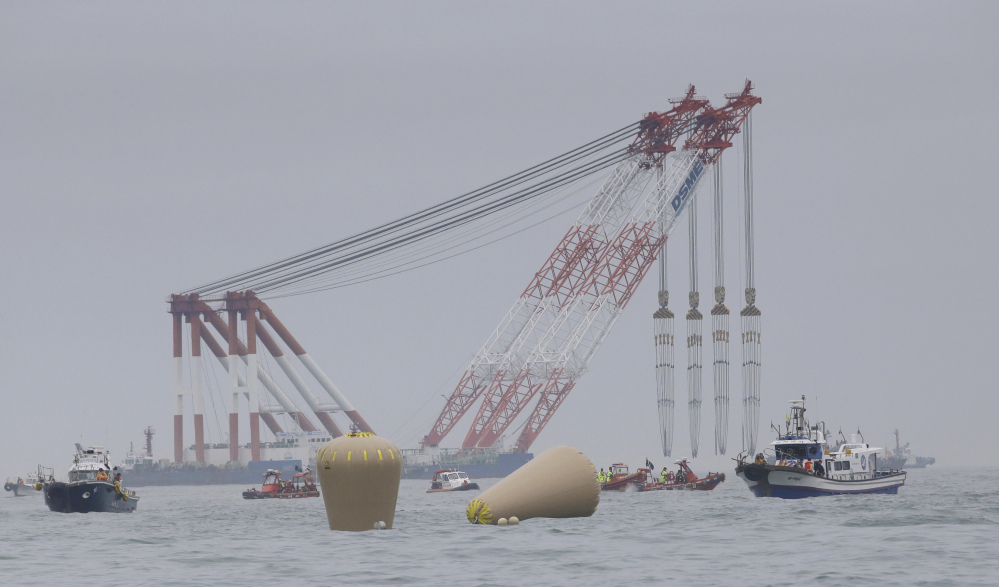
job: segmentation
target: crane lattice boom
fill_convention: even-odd
[[[687,203],[691,200],[705,168],[715,163],[759,98],[752,96],[749,83],[741,94],[732,95],[724,107],[712,110],[706,100],[695,96],[693,86],[666,114],[651,113],[642,122],[628,158],[619,164],[470,364],[423,443],[426,447],[438,445],[480,396],[483,400],[463,444],[465,448],[493,446],[535,397],[539,398],[517,441],[516,450],[525,452],[578,381],[660,251]],[[643,198],[654,168],[663,169],[652,190]],[[683,150],[678,154],[673,143],[689,131]]]

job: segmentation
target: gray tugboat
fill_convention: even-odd
[[[4,489],[9,492],[13,492],[16,497],[35,495],[40,495],[39,491],[35,490],[39,480],[39,475],[36,473],[29,473],[27,477],[19,477],[15,480],[8,478],[4,485]]]
[[[109,453],[102,447],[89,447],[85,449],[77,444],[77,453],[74,457],[74,463],[68,474],[69,482],[56,482],[51,476],[41,482],[46,504],[51,511],[69,513],[108,512],[129,513],[135,510],[139,499],[134,492],[126,489],[122,484],[121,474],[109,463]]]
[[[900,442],[899,431],[897,428],[894,432],[896,440],[896,447],[894,451],[888,450],[887,455],[882,464],[884,468],[893,469],[901,469],[924,468],[935,463],[935,457],[923,457],[913,455],[908,442],[903,445]]]

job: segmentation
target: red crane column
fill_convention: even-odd
[[[229,415],[229,439],[230,461],[239,461],[238,451],[239,447],[238,436],[238,416],[239,394],[237,357],[238,349],[238,310],[228,310],[228,355],[230,382],[230,387],[232,391],[232,409]]]
[[[204,324],[200,324],[200,330],[202,339],[213,353],[226,368],[228,368],[227,355],[220,345],[213,337]],[[204,315],[220,333],[226,339],[228,339],[228,329],[225,323],[218,315],[213,312],[208,312]],[[272,414],[267,413],[263,413],[259,416],[272,432],[276,434],[283,431]],[[299,420],[300,425],[305,430],[314,431],[315,427],[307,419],[301,412],[297,412],[296,416]],[[242,342],[239,347],[242,348]]]
[[[191,326],[192,372],[193,399],[194,409],[194,428],[196,459],[200,464],[205,464],[204,433],[204,403],[201,385],[202,367],[201,342],[201,334],[200,330],[203,325],[196,312],[187,314],[187,319]]]
[[[283,370],[306,401],[315,404],[314,412],[328,432],[335,438],[343,435],[339,428],[332,419],[330,414],[319,409],[318,403],[307,386],[298,374],[294,371],[280,347],[269,333],[258,320],[255,316],[255,332],[268,351]],[[298,416],[301,428],[315,432],[316,428],[305,417],[300,411]]]
[[[364,432],[374,432],[349,401],[322,370],[265,303],[260,302],[261,318],[267,321],[275,332],[299,359],[344,412],[358,430]]]
[[[176,463],[183,463],[183,396],[182,392],[183,386],[183,318],[181,313],[173,313],[173,352],[175,372],[174,390],[175,394],[174,439],[174,458]]]
[[[257,391],[257,364],[255,327],[256,321],[255,310],[251,308],[242,312],[243,318],[246,322],[246,331],[248,358],[246,378],[249,404],[249,418],[251,445],[251,460],[260,461],[260,436],[259,431],[260,418],[259,407],[260,403]]]

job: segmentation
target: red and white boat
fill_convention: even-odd
[[[657,477],[650,469],[639,469],[647,475],[647,481],[642,491],[657,490],[711,490],[726,479],[725,473],[718,473],[710,472],[703,478],[697,476],[690,468],[686,458],[682,458],[674,462],[678,465],[677,473],[667,472],[665,476],[661,474]]]
[[[280,478],[281,473],[271,468],[265,473],[263,483],[260,490],[254,488],[243,492],[243,499],[265,499],[274,498],[285,499],[315,497],[319,498],[320,494],[310,470],[307,468],[303,471],[295,474],[291,480],[283,482]]]
[[[431,486],[427,493],[457,491],[479,490],[478,484],[470,481],[466,473],[457,470],[449,469],[438,469],[434,474],[431,481]]]
[[[726,478],[724,473],[714,473],[710,472],[703,478],[698,477],[690,468],[685,457],[675,462],[679,467],[676,473],[669,472],[664,476],[657,476],[648,468],[641,468],[634,474],[629,473],[628,466],[618,462],[610,467],[610,480],[602,483],[602,491],[623,491],[627,490],[640,491],[675,490],[712,490]]]
[[[601,491],[619,491],[634,490],[641,491],[646,482],[646,475],[641,468],[637,473],[630,473],[628,465],[621,463],[614,463],[609,469],[609,478],[601,483]]]

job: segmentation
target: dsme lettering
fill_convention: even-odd
[[[696,183],[703,169],[703,164],[699,161],[697,161],[684,183],[677,194],[671,202],[675,214],[679,214],[691,194]]]

